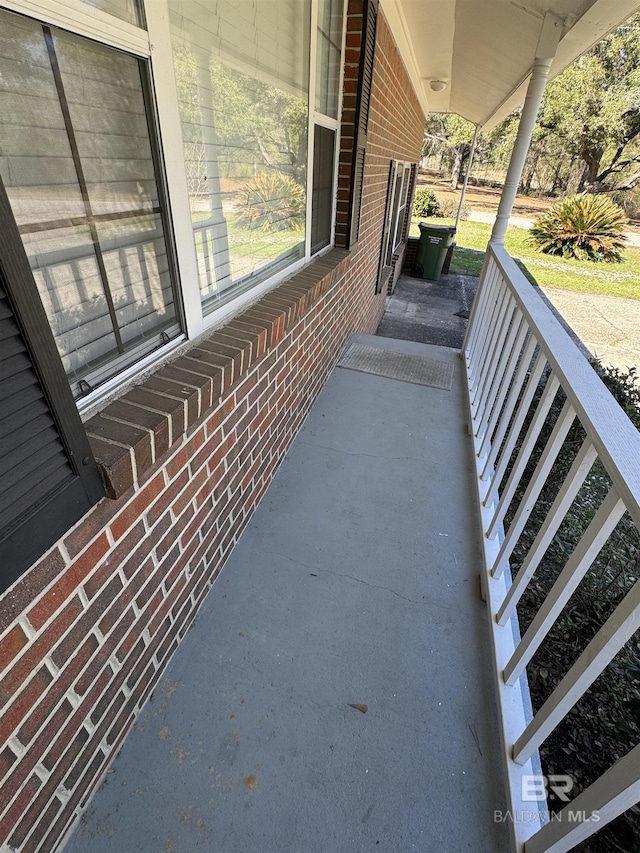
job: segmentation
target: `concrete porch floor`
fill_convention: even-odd
[[[509,849],[504,825],[493,823],[493,811],[506,808],[491,682],[488,631],[478,585],[480,555],[460,362],[454,349],[379,337],[355,336],[362,343],[454,364],[452,390],[443,390],[336,367],[248,527],[215,584],[198,617],[66,847],[64,853],[192,853],[342,853],[346,851],[500,852]]]

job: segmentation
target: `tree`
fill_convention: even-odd
[[[582,170],[577,187],[578,191],[610,192],[633,188],[640,183],[640,15],[635,15],[625,24],[614,31],[549,85],[545,93],[537,127],[537,142],[547,148],[554,146],[562,150],[565,157],[581,164]]]
[[[474,131],[474,125],[460,116],[453,114],[429,113],[425,130],[425,142],[423,146],[423,157],[426,149],[430,142],[436,140],[445,145],[446,154],[444,158],[447,165],[451,170],[451,189],[457,189],[465,160],[469,157]]]

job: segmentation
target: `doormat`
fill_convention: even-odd
[[[444,390],[451,390],[453,376],[454,364],[427,358],[355,343],[351,343],[338,362],[337,366],[389,378]]]

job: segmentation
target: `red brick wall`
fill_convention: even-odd
[[[366,266],[366,275],[377,274],[390,164],[391,159],[414,163],[419,162],[424,130],[425,119],[382,11],[378,12],[373,82],[370,104],[360,229],[355,264],[361,257]],[[336,231],[336,241],[345,239],[348,215],[349,187],[353,151],[359,52],[361,41],[363,0],[349,0],[346,39],[344,97],[338,186],[338,203]],[[403,263],[403,251],[394,257],[393,271],[385,290],[392,292]],[[405,234],[412,205],[415,172],[413,169],[411,194],[405,215]]]
[[[418,160],[424,122],[383,17],[380,13],[359,246],[354,256],[335,248],[218,331],[106,409],[87,425],[97,457],[102,464],[112,499],[105,499],[0,599],[0,784],[0,844],[21,851],[53,851],[91,794],[196,613],[265,490],[351,333],[376,331],[385,297],[374,295],[390,158]]]
[[[419,238],[415,237],[408,238],[405,252],[402,264],[402,269],[412,274],[415,266],[419,242]]]

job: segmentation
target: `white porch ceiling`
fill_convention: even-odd
[[[381,5],[425,111],[454,112],[487,129],[496,124],[524,101],[545,14],[550,11],[563,22],[562,35],[550,74],[552,79],[609,32],[640,8],[640,0],[381,0]],[[431,80],[444,80],[447,86],[440,92],[431,91]]]

